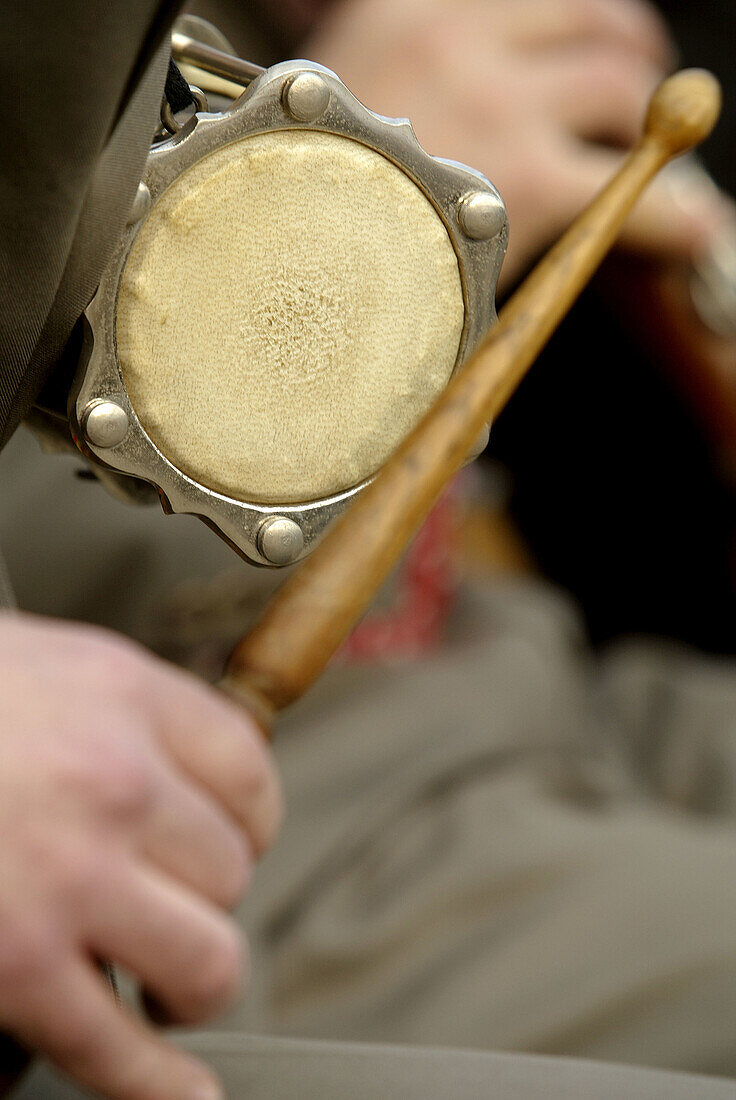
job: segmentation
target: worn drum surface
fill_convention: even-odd
[[[86,341],[68,413],[75,441],[88,458],[156,486],[166,511],[198,514],[251,562],[284,566],[304,556],[416,425],[495,320],[495,288],[508,237],[505,207],[493,184],[470,168],[430,156],[420,147],[408,121],[387,119],[366,109],[329,69],[295,60],[261,72],[227,110],[213,114],[200,107],[186,123],[153,146],[126,233],[87,313]]]
[[[444,224],[422,191],[388,159],[353,140],[332,134],[286,130],[251,136],[213,153],[185,172],[163,195],[139,232],[124,272],[117,314],[117,346],[123,377],[134,409],[150,438],[175,465],[199,482],[241,500],[301,503],[354,487],[378,469],[444,388],[456,363],[465,316],[458,262]]]

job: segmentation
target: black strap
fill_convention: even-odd
[[[165,86],[164,95],[174,114],[189,107],[194,101],[189,85],[174,61],[170,58],[168,64],[168,69]]]

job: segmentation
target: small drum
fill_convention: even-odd
[[[509,233],[505,207],[493,185],[475,170],[425,154],[407,121],[386,119],[364,108],[332,72],[308,61],[290,61],[265,70],[221,113],[201,110],[153,145],[125,235],[86,314],[87,337],[68,412],[75,442],[94,462],[155,485],[166,512],[196,513],[250,561],[261,565],[283,565],[301,559],[419,421],[495,319],[495,288]]]

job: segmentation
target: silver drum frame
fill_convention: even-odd
[[[380,153],[405,173],[427,197],[444,223],[457,257],[466,315],[455,369],[467,358],[496,319],[495,290],[508,239],[508,222],[503,202],[493,185],[480,173],[451,161],[431,157],[420,146],[408,120],[383,118],[364,107],[330,69],[302,60],[279,63],[256,77],[226,112],[194,114],[178,131],[152,148],[127,227],[96,294],[85,313],[86,331],[82,356],[70,397],[69,418],[74,441],[86,456],[118,472],[154,484],[166,513],[197,514],[250,562],[261,565],[287,564],[309,554],[334,518],[338,516],[368,481],[328,498],[305,503],[269,505],[239,501],[212,490],[193,480],[172,464],[150,439],[133,409],[122,376],[116,347],[116,316],[118,296],[126,261],[140,226],[159,197],[184,171],[213,151],[249,135],[285,129],[312,129],[347,137]],[[262,534],[274,517],[283,517],[296,537],[284,561],[265,556]]]

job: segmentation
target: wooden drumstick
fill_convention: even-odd
[[[511,298],[479,350],[457,374],[429,412],[300,569],[282,587],[255,628],[241,640],[230,659],[222,686],[244,700],[268,732],[274,714],[301,696],[317,678],[365,610],[450,479],[462,465],[485,423],[496,417],[609,250],[629,212],[648,183],[668,161],[708,137],[720,114],[721,94],[717,79],[703,70],[685,70],[664,81],[650,102],[642,137],[611,182],[586,209]]]

